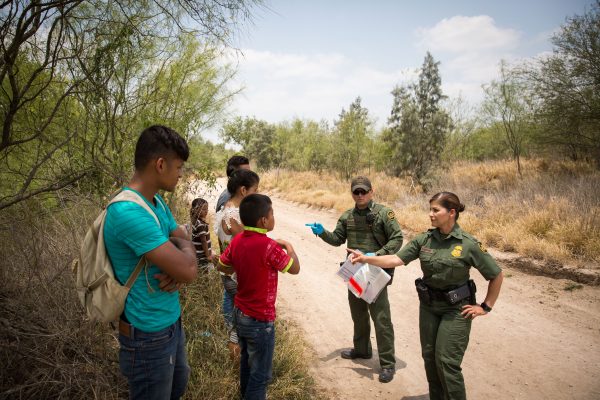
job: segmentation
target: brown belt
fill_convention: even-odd
[[[134,329],[133,326],[126,322],[121,319],[119,321],[119,333],[127,337],[132,338]]]

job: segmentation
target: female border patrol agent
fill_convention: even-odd
[[[349,247],[368,253],[381,255],[388,254],[393,254],[401,248],[403,236],[400,227],[392,209],[372,201],[373,191],[370,180],[364,176],[357,176],[351,182],[351,191],[355,207],[344,212],[339,219],[333,232],[326,231],[320,223],[307,224],[315,234],[328,244],[335,246],[339,246],[347,241]],[[353,348],[342,351],[341,356],[346,359],[354,359],[358,358],[369,359],[373,356],[370,338],[370,326],[369,313],[374,324],[381,368],[378,381],[385,383],[390,382],[393,378],[395,371],[394,332],[386,286],[374,302],[370,304],[348,291],[348,299],[352,318],[354,325]],[[386,271],[393,277],[394,268]]]
[[[433,228],[415,238],[394,255],[378,256],[366,256],[349,249],[352,254],[352,262],[362,262],[386,268],[405,265],[419,257],[424,278],[417,279],[416,283],[420,304],[419,322],[421,346],[429,388],[430,400],[443,400],[466,399],[466,395],[461,367],[461,363],[468,343],[472,319],[489,313],[497,300],[503,280],[502,271],[480,243],[473,237],[462,230],[456,222],[460,213],[464,208],[455,194],[448,192],[439,192],[430,199],[430,217]],[[478,306],[475,300],[475,285],[469,278],[469,270],[473,265],[489,282],[485,301]]]

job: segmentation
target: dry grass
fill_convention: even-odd
[[[193,369],[186,398],[195,399],[235,399],[239,392],[239,367],[230,361],[228,351],[226,347],[227,339],[221,314],[222,291],[220,277],[214,271],[201,277],[193,284],[188,286],[182,300],[184,324],[186,328],[189,361]],[[297,327],[285,321],[277,320],[276,325],[276,342],[273,369],[273,381],[268,390],[269,399],[320,399],[313,379],[309,374],[306,359],[305,345],[300,338],[301,334]]]
[[[311,172],[291,172],[283,170],[273,170],[261,174],[260,191],[277,192],[282,197],[288,200],[317,207],[337,210],[341,212],[353,206],[352,199],[349,195],[349,182],[343,182],[333,175],[324,173],[318,174]],[[405,179],[390,177],[384,174],[379,173],[371,176],[371,181],[377,189],[377,196],[382,202],[396,202],[409,192],[415,192],[416,188],[411,186],[410,181]]]
[[[405,230],[419,232],[429,229],[428,200],[433,193],[444,190],[456,193],[467,208],[458,221],[463,228],[475,235],[487,245],[506,251],[515,252],[542,260],[598,268],[600,253],[600,173],[589,164],[564,161],[554,162],[533,159],[523,161],[523,175],[519,177],[511,161],[497,161],[480,163],[458,162],[439,174],[430,191],[426,194],[408,180],[389,177],[382,174],[371,175],[377,200],[394,207],[399,220]],[[261,188],[275,191],[288,200],[341,211],[352,206],[348,182],[341,182],[330,175],[322,174],[276,171],[261,175]]]
[[[0,294],[0,357],[2,364],[0,371],[0,399],[127,399],[127,382],[120,373],[118,359],[118,341],[114,331],[106,324],[93,324],[87,321],[77,298],[69,265],[75,256],[88,224],[98,215],[99,206],[89,201],[79,199],[72,201],[65,200],[66,208],[49,212],[48,207],[33,201],[11,209],[11,214],[0,214],[0,256],[2,260]],[[221,310],[221,281],[216,272],[202,277],[184,289],[182,296],[183,317],[187,336],[188,353],[192,374],[185,399],[235,399],[238,392],[238,371],[229,361]],[[298,329],[284,321],[279,321],[277,325],[276,354],[274,362],[274,382],[269,388],[269,397],[273,399],[306,399],[319,398],[314,382],[308,373],[304,349]],[[187,211],[177,209],[176,214],[185,218]],[[177,198],[171,198],[176,205]]]
[[[30,201],[12,209],[10,215],[4,213],[0,219],[0,257],[2,261],[0,295],[2,314],[0,318],[0,357],[2,364],[0,371],[0,398],[15,399],[67,399],[98,398],[109,399],[126,398],[126,383],[119,371],[116,340],[108,326],[92,324],[85,320],[76,295],[70,269],[70,263],[77,251],[77,238],[82,237],[86,226],[95,216],[97,209],[88,205],[68,203],[69,209],[49,213],[38,203]]]

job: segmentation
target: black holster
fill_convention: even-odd
[[[419,278],[415,280],[415,284],[419,300],[424,303],[430,305],[432,304],[432,298],[428,286],[424,284],[423,279]]]
[[[468,284],[470,291],[470,295],[469,304],[474,305],[478,304],[477,303],[476,298],[476,285],[474,281],[470,279],[467,284]]]

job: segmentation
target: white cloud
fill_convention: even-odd
[[[249,49],[243,51],[244,65],[249,71],[256,70],[267,74],[272,79],[284,80],[298,78],[325,79],[330,79],[335,78],[335,72],[342,64],[349,62],[343,55],[337,54],[317,54],[312,56],[293,54],[288,54],[274,53],[267,51],[258,51]]]
[[[362,99],[362,103],[380,123],[384,123],[391,107],[392,99],[390,93],[394,86],[410,79],[414,76],[414,72],[406,70],[385,71],[366,64],[359,64],[341,54],[300,54],[278,53],[245,49],[237,60],[239,69],[237,84],[246,87],[242,95],[236,98],[233,112],[238,115],[252,116],[272,122],[278,122],[296,117],[332,121],[359,95]]]
[[[442,76],[444,94],[454,97],[460,95],[471,103],[477,103],[483,99],[483,92],[481,86],[498,77],[499,64],[502,59],[512,63],[518,58],[516,54],[522,45],[522,32],[498,26],[492,17],[484,15],[470,17],[464,16],[455,16],[443,19],[430,28],[421,28],[416,31],[418,49],[431,51],[435,59],[441,61],[440,71]]]
[[[518,46],[521,34],[513,29],[504,29],[496,26],[494,19],[486,15],[472,17],[458,16],[443,19],[431,28],[422,28],[417,30],[417,35],[420,39],[419,45],[432,51],[457,53],[479,51],[492,51],[512,49]]]
[[[445,63],[444,69],[459,80],[484,83],[490,80],[497,76],[499,65],[501,59],[513,59],[512,55],[508,53],[498,53],[494,54],[484,53],[465,53],[453,58],[448,59]]]
[[[342,108],[346,109],[357,96],[362,97],[362,103],[381,126],[385,125],[391,109],[392,99],[390,92],[397,85],[415,81],[421,60],[417,61],[413,69],[384,69],[369,61],[352,59],[347,55],[335,52],[312,54],[304,54],[244,49],[234,54],[239,71],[234,85],[245,87],[241,95],[236,96],[230,112],[235,115],[250,116],[276,123],[297,117],[331,122],[337,118]],[[440,60],[444,94],[454,97],[460,95],[471,103],[478,103],[483,97],[481,85],[497,77],[500,59],[513,60],[520,45],[521,35],[518,31],[497,26],[493,18],[484,15],[472,17],[456,16],[442,20],[430,28],[422,28],[417,31],[418,45],[421,50],[431,50],[436,60]]]

